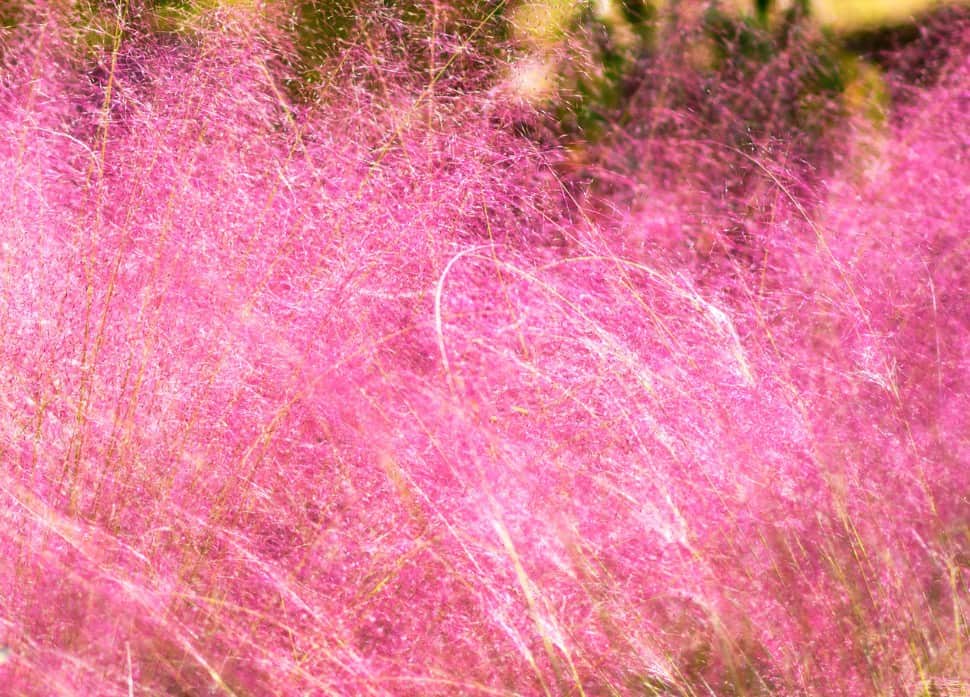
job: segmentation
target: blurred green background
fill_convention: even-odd
[[[355,45],[376,60],[378,53],[402,61],[419,90],[431,82],[445,90],[497,89],[505,98],[538,107],[570,142],[594,142],[632,116],[634,103],[652,90],[662,91],[666,105],[695,110],[704,90],[724,92],[766,75],[785,87],[777,98],[792,103],[770,117],[780,119],[779,125],[808,131],[825,127],[821,115],[831,104],[880,124],[889,96],[879,54],[918,39],[917,23],[945,9],[966,13],[970,0],[564,0],[156,0],[74,0],[68,6],[78,54],[94,63],[136,34],[160,35],[190,41],[214,10],[227,8],[257,10],[290,38],[278,52],[289,73],[288,87],[295,100],[316,99],[318,85],[328,83],[344,48]],[[0,0],[0,32],[12,31],[24,15],[24,5],[16,0]],[[651,84],[648,72],[665,60],[672,73],[686,78],[684,86]],[[766,115],[735,104],[755,138]],[[748,91],[748,99],[770,98],[769,92]],[[688,94],[693,75],[697,94]]]

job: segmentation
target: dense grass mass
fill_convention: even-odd
[[[344,14],[332,43],[309,50],[291,24],[314,3],[85,3],[18,3],[0,30],[0,645],[2,695],[725,695],[937,697],[970,694],[970,252],[968,247],[970,38],[965,12],[923,25],[933,44],[885,48],[853,63],[829,50],[828,36],[798,16],[735,23],[690,1],[650,15],[649,50],[625,54],[585,140],[582,118],[554,120],[587,97],[563,78],[559,102],[527,99],[515,68],[535,59],[485,4],[368,6]],[[610,57],[608,40],[581,23],[565,53]]]

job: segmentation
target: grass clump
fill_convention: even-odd
[[[304,67],[285,11],[259,5],[194,6],[191,32],[159,32],[146,18],[151,4],[126,3],[108,42],[77,46],[78,8],[35,3],[5,37],[0,76],[0,511],[1,684],[14,695],[943,695],[966,691],[970,564],[970,489],[965,217],[967,52],[955,29],[932,82],[914,86],[886,55],[882,122],[844,111],[840,91],[803,87],[826,69],[810,24],[755,56],[722,32],[715,65],[701,66],[685,51],[648,65],[591,143],[515,92],[503,61],[522,47],[474,48],[498,13],[422,3],[415,25],[367,23],[400,10],[363,7],[333,48],[313,54],[319,79],[288,89]],[[676,17],[686,37],[710,31],[710,7]],[[804,124],[786,100],[810,95],[820,119]]]

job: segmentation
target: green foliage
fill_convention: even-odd
[[[7,29],[11,29],[17,26],[20,22],[22,18],[22,9],[17,3],[8,3],[4,2],[0,4],[0,31]]]
[[[596,140],[605,134],[607,126],[623,108],[627,95],[626,80],[635,69],[637,61],[657,50],[657,28],[660,21],[656,7],[652,3],[639,0],[621,0],[614,4],[619,12],[607,17],[599,15],[589,8],[578,17],[562,68],[564,87],[554,110],[557,122],[568,133],[583,140]]]
[[[762,63],[768,62],[777,50],[775,37],[766,30],[767,22],[762,22],[760,13],[756,17],[740,16],[725,11],[713,4],[705,14],[703,27],[704,33],[714,46],[719,67],[732,62],[743,61]]]
[[[499,48],[509,38],[504,16],[506,3],[483,0],[465,0],[445,5],[428,0],[410,0],[405,2],[354,0],[296,0],[289,13],[289,32],[294,42],[293,67],[298,78],[294,93],[298,98],[323,80],[331,67],[331,60],[352,41],[376,54],[378,49],[385,55],[389,53],[428,79],[433,79],[430,74],[446,62],[455,62],[454,52],[465,52],[479,56],[497,56]]]
[[[684,72],[682,85],[664,84],[664,98],[671,105],[695,110],[704,99],[705,88],[692,95],[689,83],[709,82],[711,91],[723,91],[723,87],[772,76],[773,83],[761,85],[759,99],[769,103],[782,101],[783,121],[793,128],[812,128],[819,122],[819,107],[839,98],[846,88],[839,43],[812,23],[805,3],[798,3],[784,12],[775,13],[767,1],[755,4],[752,15],[721,8],[716,2],[708,5],[697,23],[684,23],[675,10],[667,10],[663,16],[651,5],[622,3],[622,17],[627,26],[617,27],[591,11],[584,13],[574,30],[570,56],[563,61],[564,89],[553,113],[565,131],[581,139],[597,141],[606,132],[605,124],[625,122],[631,96],[644,90],[643,68],[674,57]],[[749,146],[751,138],[765,133],[766,127],[780,125],[776,117],[770,124],[756,106],[742,107],[736,113],[750,112],[750,118],[740,132],[746,134],[739,147]]]
[[[296,3],[291,15],[292,25],[301,59],[308,65],[314,64],[324,57],[329,57],[339,48],[340,42],[346,40],[355,26],[357,2],[353,0],[302,0]]]

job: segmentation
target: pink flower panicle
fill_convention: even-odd
[[[8,694],[452,695],[456,694],[871,695],[961,694],[970,682],[966,648],[970,555],[967,265],[966,54],[959,44],[935,83],[901,101],[883,126],[845,119],[824,170],[812,173],[775,144],[725,157],[726,143],[691,132],[630,133],[624,164],[619,139],[588,153],[598,180],[623,184],[585,192],[569,175],[576,156],[511,133],[510,121],[543,117],[505,106],[469,56],[436,90],[384,44],[348,45],[309,102],[290,99],[276,26],[239,10],[212,9],[182,38],[144,35],[135,12],[110,40],[85,44],[62,11],[36,4],[0,44],[0,399],[0,511],[0,683]],[[744,187],[718,195],[708,181],[727,162],[746,163]],[[439,50],[466,50],[460,38],[444,36]]]

